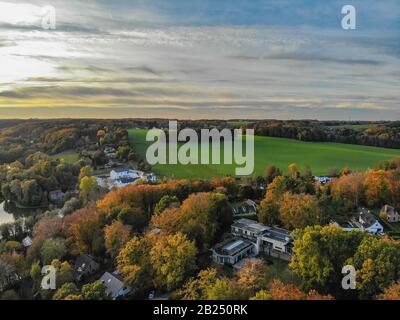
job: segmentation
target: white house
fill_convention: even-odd
[[[268,230],[268,227],[256,221],[244,218],[242,218],[233,223],[231,227],[231,233],[235,236],[245,238],[250,240],[254,242],[256,242],[258,237],[262,235],[264,231]]]
[[[216,245],[211,249],[212,253],[213,261],[219,264],[226,264],[233,265],[237,263],[244,258],[256,254],[256,245],[250,241],[245,239],[235,238],[230,238]]]
[[[334,177],[328,176],[316,176],[314,177],[315,181],[317,181],[321,184],[325,184],[329,182],[334,179]]]
[[[121,179],[113,180],[112,183],[112,187],[114,187],[121,188],[129,185],[136,181],[138,179],[132,178],[119,178]]]
[[[126,168],[115,168],[117,169],[113,169],[110,173],[110,178],[114,180],[116,180],[124,178],[128,178],[139,179],[143,174],[143,173],[139,171]]]
[[[355,215],[348,221],[346,225],[339,225],[346,231],[351,231],[358,230],[367,232],[373,234],[383,234],[384,228],[377,219],[370,211],[371,210],[363,209]]]
[[[292,242],[293,240],[290,235],[290,232],[283,229],[264,225],[253,220],[243,218],[233,223],[231,227],[231,233],[233,237],[218,244],[211,250],[213,254],[213,259],[216,263],[223,264],[230,264],[232,265],[238,263],[240,260],[249,256],[255,256],[262,253],[288,261],[290,261],[292,254]]]

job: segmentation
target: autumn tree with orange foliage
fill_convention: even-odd
[[[292,284],[285,284],[279,280],[273,280],[270,284],[267,290],[262,290],[258,292],[255,296],[250,299],[253,300],[333,300],[333,297],[329,295],[321,295],[314,290],[311,291],[307,294],[302,291],[298,288]]]
[[[87,253],[95,255],[98,255],[102,253],[104,249],[104,243],[103,224],[100,218],[100,214],[93,208],[88,208],[88,207],[79,210],[65,217],[63,223],[63,231],[67,238],[67,242],[70,246],[70,252],[74,255],[81,253]]]
[[[216,237],[229,227],[232,221],[232,212],[225,196],[220,194],[210,193],[197,193],[189,196],[182,204],[179,208],[171,208],[167,209],[161,214],[153,216],[151,222],[153,226],[161,229],[163,233],[173,234],[177,232],[181,232],[187,235],[190,240],[195,240],[197,248],[202,252],[206,252],[210,247]]]
[[[254,293],[261,289],[266,287],[270,280],[270,277],[267,265],[264,260],[258,259],[251,259],[246,261],[241,269],[237,273],[237,284],[241,287],[243,291],[248,292],[249,296]]]
[[[352,174],[344,175],[337,179],[332,180],[329,184],[330,188],[331,188],[332,196],[343,201],[345,208],[349,210],[357,208],[362,202],[364,195],[364,175],[361,173],[354,173]]]
[[[383,293],[377,296],[377,299],[380,300],[400,300],[400,282],[399,282],[392,284],[392,285],[385,289]]]
[[[317,199],[315,196],[304,194],[292,194],[288,192],[284,194],[281,202],[279,210],[280,218],[286,228],[303,228],[307,226],[314,225],[318,224],[320,212]]]
[[[113,208],[141,208],[149,218],[153,212],[154,208],[164,195],[174,195],[181,201],[187,198],[191,193],[213,190],[208,181],[171,180],[170,180],[165,183],[157,185],[132,185],[109,192],[102,200],[97,201],[97,206],[100,211],[109,214],[112,212]]]
[[[390,197],[389,192],[389,184],[386,171],[381,170],[370,170],[365,173],[365,192],[366,200],[368,205],[374,207],[379,206],[385,204]]]
[[[115,221],[110,225],[105,226],[104,230],[105,246],[108,253],[113,257],[117,256],[121,248],[129,241],[130,237],[131,228],[129,226],[125,225],[119,221]]]
[[[271,225],[279,223],[279,206],[285,192],[286,192],[285,177],[281,176],[277,176],[268,186],[266,194],[263,200],[261,201],[258,216],[259,222]]]

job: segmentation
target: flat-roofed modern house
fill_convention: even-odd
[[[211,249],[214,262],[221,264],[228,264],[233,265],[238,262],[242,259],[251,255],[255,254],[255,244],[250,241],[244,239],[236,238],[230,238],[218,244]]]
[[[233,223],[231,227],[231,233],[233,237],[218,244],[212,249],[213,255],[213,259],[216,263],[223,264],[235,264],[245,257],[250,256],[256,256],[261,253],[262,253],[288,261],[290,261],[292,254],[292,239],[289,231],[279,228],[264,225],[253,220],[243,218]]]
[[[292,253],[292,249],[293,245],[291,236],[289,231],[280,228],[274,227],[269,227],[269,229],[263,232],[263,233],[258,239],[258,246],[260,250],[266,253],[271,256],[277,257],[282,259],[290,261]]]
[[[258,237],[265,231],[268,230],[268,227],[262,224],[250,219],[242,218],[233,223],[231,227],[231,233],[235,236],[236,236],[248,239],[252,241],[256,242]]]

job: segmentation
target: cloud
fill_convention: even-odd
[[[391,12],[379,7],[380,16],[371,25],[388,18],[384,32],[363,27],[373,19],[361,9],[377,7],[371,0],[356,1],[361,29],[353,32],[344,32],[340,27],[340,2],[335,0],[330,2],[312,1],[301,2],[292,0],[280,1],[181,1],[84,1],[72,0],[68,2],[56,0],[54,4],[57,10],[57,31],[47,32],[30,25],[10,24],[1,26],[5,40],[0,41],[0,105],[22,110],[70,109],[70,113],[86,115],[91,108],[96,116],[96,110],[118,110],[117,114],[134,110],[136,116],[159,115],[180,115],[184,117],[224,117],[231,114],[240,117],[275,117],[334,116],[339,118],[348,113],[362,118],[382,116],[377,111],[393,116],[397,111],[400,98],[398,90],[400,82],[400,46],[397,41],[400,32],[392,27],[399,21],[392,12],[399,11],[399,5],[392,1],[388,2]],[[41,1],[31,0],[32,5],[41,6]],[[69,113],[61,110],[53,114]]]

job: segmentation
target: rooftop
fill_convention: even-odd
[[[363,227],[364,228],[368,228],[375,224],[377,220],[375,216],[368,210],[364,209],[362,209],[361,212],[360,212],[353,217],[351,221],[357,225],[359,225]]]
[[[253,245],[253,243],[247,240],[235,238],[230,238],[214,246],[214,250],[219,254],[233,256],[245,249]]]
[[[292,239],[289,231],[282,229],[274,227],[270,227],[268,230],[264,231],[263,236],[266,237],[277,240],[282,242],[289,243]]]
[[[113,273],[105,272],[100,279],[105,285],[106,287],[106,292],[109,294],[114,294],[116,293],[124,287],[124,283],[123,282],[117,275]]]
[[[97,265],[97,262],[95,262],[94,258],[91,256],[87,254],[81,254],[76,258],[75,263],[75,267],[76,269],[80,268],[83,269],[87,266],[93,263]]]
[[[134,182],[138,179],[132,178],[121,178],[116,181],[119,181],[121,183],[125,184],[129,184]]]
[[[249,200],[241,202],[233,204],[232,205],[232,210],[234,215],[249,214],[249,213],[254,214],[256,213],[256,209],[255,204],[253,201]]]
[[[235,222],[234,222],[232,226],[235,227],[242,228],[255,233],[261,233],[266,230],[270,228],[266,226],[253,220],[242,218],[244,219],[240,219]]]
[[[117,173],[129,172],[131,170],[128,168],[116,168],[112,170]]]

